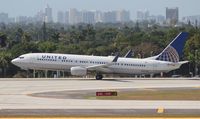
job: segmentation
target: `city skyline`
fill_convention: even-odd
[[[0,8],[0,12],[8,13],[9,17],[26,16],[34,16],[38,11],[43,10],[46,6],[47,4],[52,8],[54,21],[56,18],[57,12],[60,11],[66,11],[70,9],[71,8],[75,8],[79,10],[89,10],[87,11],[94,10],[108,11],[119,10],[124,9],[130,11],[130,15],[131,19],[136,19],[136,12],[139,10],[146,10],[150,11],[151,14],[158,15],[165,15],[165,11],[166,7],[178,7],[180,12],[180,18],[186,16],[199,15],[200,8],[199,5],[200,1],[198,0],[155,0],[151,1],[143,0],[126,0],[126,2],[123,1],[109,0],[93,1],[95,0],[83,0],[85,1],[76,0],[70,1],[72,0],[61,0],[57,1],[53,0],[20,0],[16,1],[6,0],[0,0],[1,2]]]

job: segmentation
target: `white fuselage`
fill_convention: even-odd
[[[22,68],[22,69],[26,69],[47,70],[61,70],[70,71],[71,67],[77,67],[75,66],[86,67],[107,64],[111,63],[114,57],[115,56],[107,56],[109,57],[102,56],[98,56],[80,55],[64,54],[44,53],[30,53],[28,54],[22,55],[12,60],[12,63]],[[130,74],[151,74],[163,72],[168,72],[175,69],[179,68],[182,64],[176,63],[147,59],[124,58],[123,58],[119,57],[117,61],[111,65],[104,67],[96,68],[96,72],[109,73]]]

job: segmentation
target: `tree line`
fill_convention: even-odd
[[[118,23],[114,24],[108,23],[98,23],[94,25],[86,24],[79,24],[71,26],[67,26],[62,24],[50,23],[38,23],[22,24],[24,23],[16,24],[7,24],[1,23],[0,26],[0,77],[12,77],[22,72],[22,70],[15,66],[11,64],[11,60],[23,54],[28,53],[44,52],[53,53],[80,54],[92,55],[107,56],[112,54],[116,52],[119,52],[121,56],[125,55],[128,50],[132,49],[134,53],[133,57],[138,58],[143,58],[151,56],[156,55],[162,51],[172,40],[176,35],[183,31],[189,32],[189,37],[186,43],[184,50],[184,55],[181,60],[187,60],[191,62],[183,66],[176,72],[183,75],[189,75],[190,72],[195,74],[195,67],[198,69],[200,65],[200,30],[198,27],[194,27],[189,24],[184,24],[180,27],[169,27],[163,26],[153,25],[149,28],[147,23],[130,22],[128,23]]]

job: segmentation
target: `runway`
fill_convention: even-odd
[[[165,79],[161,80],[157,79],[150,79],[152,80],[146,79],[141,80],[125,79],[116,79],[112,80],[112,79],[97,81],[98,80],[82,79],[22,79],[0,79],[0,113],[8,114],[6,110],[12,112],[13,109],[15,112],[24,110],[45,110],[49,113],[47,110],[75,110],[73,109],[80,110],[88,110],[89,113],[92,110],[114,110],[118,112],[117,110],[129,110],[130,114],[137,111],[132,110],[143,110],[144,112],[148,112],[148,110],[154,111],[161,107],[167,110],[190,110],[193,112],[197,112],[197,115],[200,111],[200,101],[192,101],[188,100],[178,101],[170,101],[166,100],[162,101],[148,100],[143,101],[139,100],[99,100],[77,99],[62,99],[52,98],[34,97],[29,95],[36,93],[48,92],[57,91],[66,91],[91,90],[89,91],[96,90],[102,90],[125,89],[135,89],[158,88],[172,88],[187,87],[200,88],[200,80],[172,79]],[[68,111],[60,111],[65,114]]]

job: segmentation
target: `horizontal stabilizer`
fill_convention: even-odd
[[[190,62],[188,61],[182,61],[177,63],[181,64],[184,64]]]

